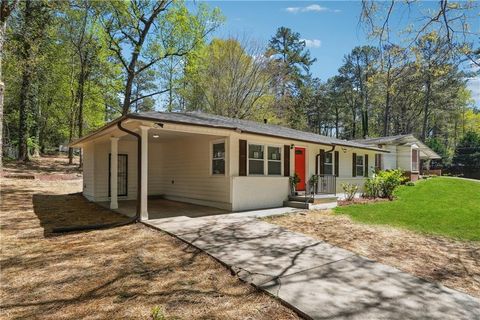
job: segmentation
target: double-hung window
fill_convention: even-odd
[[[213,143],[212,148],[212,174],[217,175],[224,175],[225,173],[225,142],[223,141],[224,142]]]
[[[331,152],[327,152],[326,154],[325,152],[324,169],[324,174],[327,175],[332,175],[333,173],[333,153]]]
[[[265,160],[264,157],[264,145],[250,144],[248,146],[248,169],[249,175],[264,175]]]
[[[419,168],[418,163],[418,150],[416,149],[412,149],[412,171],[418,171]]]
[[[357,155],[356,158],[356,163],[355,161],[356,167],[356,176],[364,176],[364,156],[362,155]]]
[[[281,175],[281,149],[280,147],[268,146],[268,175]]]

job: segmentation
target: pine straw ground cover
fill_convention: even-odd
[[[455,240],[450,238],[420,234],[415,232],[386,226],[370,225],[355,222],[345,215],[337,215],[327,210],[321,211],[300,212],[292,214],[274,217],[264,218],[265,221],[276,224],[297,232],[303,233],[388,265],[394,266],[399,269],[430,281],[438,282],[448,287],[462,291],[480,298],[480,242]]]
[[[0,318],[5,319],[150,319],[153,308],[160,307],[168,319],[299,319],[294,313],[272,298],[237,279],[223,266],[210,257],[172,237],[139,224],[104,230],[74,233],[55,236],[50,233],[52,226],[59,226],[118,221],[121,217],[107,210],[87,202],[78,194],[68,194],[81,190],[81,180],[57,180],[53,179],[39,180],[7,179],[3,177],[1,182],[2,192],[1,214],[0,293]],[[41,173],[41,168],[30,170],[34,173]]]

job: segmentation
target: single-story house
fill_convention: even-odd
[[[426,145],[411,134],[404,135],[400,135],[356,140],[355,141],[366,145],[373,146],[389,151],[389,153],[383,154],[377,154],[375,161],[375,167],[380,170],[401,169],[405,171],[409,179],[413,181],[418,180],[420,174],[423,166],[428,168],[431,160],[441,159],[441,157]]]
[[[274,207],[280,207],[290,194],[289,177],[296,173],[301,181],[295,186],[298,192],[310,192],[314,187],[316,192],[334,194],[341,191],[341,183],[355,183],[362,189],[365,180],[374,170],[374,160],[378,154],[389,153],[385,149],[297,130],[270,124],[229,118],[197,112],[174,113],[162,112],[129,113],[72,143],[72,147],[83,149],[83,195],[91,201],[100,202],[109,201],[111,209],[118,209],[118,201],[137,199],[141,218],[148,219],[148,199],[158,195],[171,200],[237,211]],[[308,183],[313,174],[320,178],[317,184]]]

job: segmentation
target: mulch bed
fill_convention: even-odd
[[[340,200],[336,203],[338,203],[338,206],[344,206],[356,204],[366,204],[379,202],[383,202],[392,201],[392,200],[385,198],[355,198],[352,200]]]

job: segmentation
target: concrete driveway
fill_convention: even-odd
[[[305,316],[315,319],[480,319],[480,300],[466,294],[418,278],[389,266],[381,264],[329,244],[256,219],[255,215],[269,215],[268,211],[210,216],[195,218],[181,217],[151,220],[147,224],[172,234],[201,249],[230,267],[243,280],[281,299]]]

